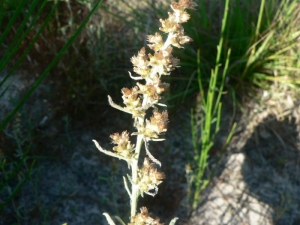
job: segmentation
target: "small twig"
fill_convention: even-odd
[[[108,101],[109,103],[112,107],[124,112],[131,114],[132,114],[132,112],[123,107],[120,106],[114,103],[111,97],[108,95]]]
[[[148,148],[148,142],[145,140],[144,139],[145,145],[146,153],[151,160],[155,163],[158,164],[161,168],[161,162],[155,158],[153,157]]]
[[[136,80],[144,80],[144,78],[140,77],[135,77],[131,75],[131,72],[128,72],[131,79]]]
[[[115,217],[122,225],[126,225],[123,221],[119,216],[115,216]]]
[[[178,219],[178,217],[173,218],[170,222],[169,225],[174,225]]]
[[[115,225],[115,224],[109,215],[110,214],[104,213],[103,214],[106,218],[108,223],[110,224],[108,225]]]
[[[125,160],[127,162],[130,164],[131,162],[131,160],[127,158],[121,156],[110,151],[103,149],[96,140],[92,140],[95,144],[99,151],[100,151],[106,154],[107,155],[121,159]]]
[[[131,200],[131,195],[128,185],[126,178],[123,176],[124,185],[127,192]]]

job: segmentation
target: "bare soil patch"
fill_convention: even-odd
[[[162,163],[162,170],[166,173],[167,179],[160,187],[158,195],[154,198],[147,196],[140,199],[140,205],[149,207],[149,211],[166,223],[176,216],[181,217],[177,224],[206,224],[210,225],[219,224],[271,224],[300,224],[299,200],[300,196],[299,155],[299,100],[289,89],[278,92],[271,90],[258,92],[256,98],[243,102],[243,111],[239,111],[233,119],[231,100],[226,100],[227,105],[224,110],[222,130],[212,150],[209,162],[209,171],[218,166],[208,187],[202,194],[202,199],[197,210],[192,212],[186,196],[189,192],[185,167],[188,162],[188,154],[192,148],[190,130],[190,108],[195,100],[190,99],[191,105],[186,105],[170,110],[170,123],[165,142],[151,144],[150,150]],[[118,215],[126,219],[129,215],[129,199],[123,186],[122,177],[127,171],[126,163],[111,158],[100,153],[90,140],[95,139],[106,149],[111,149],[109,137],[111,133],[133,128],[130,116],[109,107],[106,98],[99,99],[99,109],[97,113],[91,113],[91,118],[95,117],[95,124],[85,126],[84,119],[77,121],[71,117],[62,117],[60,108],[54,107],[51,93],[44,90],[53,88],[54,83],[46,81],[31,97],[20,113],[21,123],[21,130],[24,136],[30,131],[29,139],[23,143],[24,147],[29,143],[34,143],[29,153],[30,161],[36,161],[32,175],[21,190],[1,214],[0,224],[107,224],[101,213],[106,212],[112,215]],[[7,127],[2,137],[7,140],[1,144],[2,151],[12,159],[16,159],[16,141],[13,135],[13,124]],[[223,154],[220,149],[229,130],[228,125],[235,120],[238,125],[232,140]],[[23,89],[14,89],[6,95],[17,97],[23,94]],[[30,82],[25,82],[23,77],[15,74],[15,82],[30,85]],[[11,109],[6,101],[5,109]],[[15,183],[10,183],[12,188]],[[30,121],[31,127],[27,127]]]

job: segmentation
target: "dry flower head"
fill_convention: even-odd
[[[143,167],[139,170],[138,175],[138,185],[140,189],[142,197],[144,192],[149,195],[155,196],[157,194],[158,188],[157,186],[161,183],[162,183],[162,179],[165,179],[165,177],[164,173],[157,171],[156,167],[155,169],[155,164],[150,162],[148,158],[145,158],[144,160]],[[149,192],[152,190],[154,190],[154,192]]]
[[[139,210],[142,211],[131,218],[131,222],[127,225],[165,225],[160,223],[158,218],[154,219],[150,217],[148,213],[148,209],[145,207],[143,207]]]

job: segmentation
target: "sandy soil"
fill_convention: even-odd
[[[181,217],[177,224],[185,225],[246,224],[253,225],[272,224],[277,225],[300,224],[299,200],[300,196],[299,155],[299,136],[300,130],[299,119],[300,107],[296,97],[288,90],[282,89],[278,92],[258,92],[257,97],[243,102],[243,110],[232,116],[232,105],[229,100],[224,112],[222,129],[214,147],[209,162],[209,169],[217,168],[209,185],[202,193],[202,199],[197,209],[192,211],[187,197],[190,190],[187,185],[188,179],[185,168],[188,162],[188,156],[192,149],[192,142],[190,132],[190,108],[186,107],[170,111],[170,124],[166,142],[152,144],[149,149],[162,163],[162,170],[166,173],[167,179],[160,187],[159,194],[154,198],[147,196],[140,200],[140,206],[147,206],[150,212],[159,217],[167,224],[175,216]],[[98,110],[101,124],[91,127],[74,128],[77,122],[84,125],[84,121],[70,121],[69,128],[65,118],[55,118],[55,109],[47,99],[52,99],[47,91],[53,84],[47,82],[34,93],[20,113],[21,123],[21,132],[25,139],[29,121],[33,132],[30,138],[37,140],[28,156],[36,160],[32,175],[15,198],[0,215],[0,224],[60,224],[67,223],[71,225],[90,224],[107,224],[102,214],[103,212],[128,218],[128,197],[123,187],[122,177],[127,171],[126,163],[112,159],[102,154],[96,149],[91,140],[96,139],[104,148],[111,149],[110,141],[108,137],[111,133],[120,132],[131,127],[130,117],[107,107],[105,99],[100,99],[104,108]],[[222,154],[220,150],[229,129],[229,124],[234,121],[238,124],[231,142]],[[12,124],[4,131],[11,142],[16,142]],[[16,99],[26,88],[19,90],[15,88],[6,95]],[[15,83],[27,84],[20,75],[14,74]],[[10,100],[5,102],[5,108],[9,110],[14,101]],[[9,151],[16,151],[16,145],[11,145]],[[20,175],[26,172],[26,168],[22,167]],[[16,181],[9,184],[12,188]],[[6,199],[2,192],[1,199]]]

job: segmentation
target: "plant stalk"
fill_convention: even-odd
[[[131,165],[132,175],[132,183],[131,202],[131,217],[135,216],[136,215],[138,199],[140,193],[139,192],[139,186],[137,185],[138,177],[138,166],[139,156],[143,142],[143,135],[138,135],[137,138],[135,152],[136,155]]]

